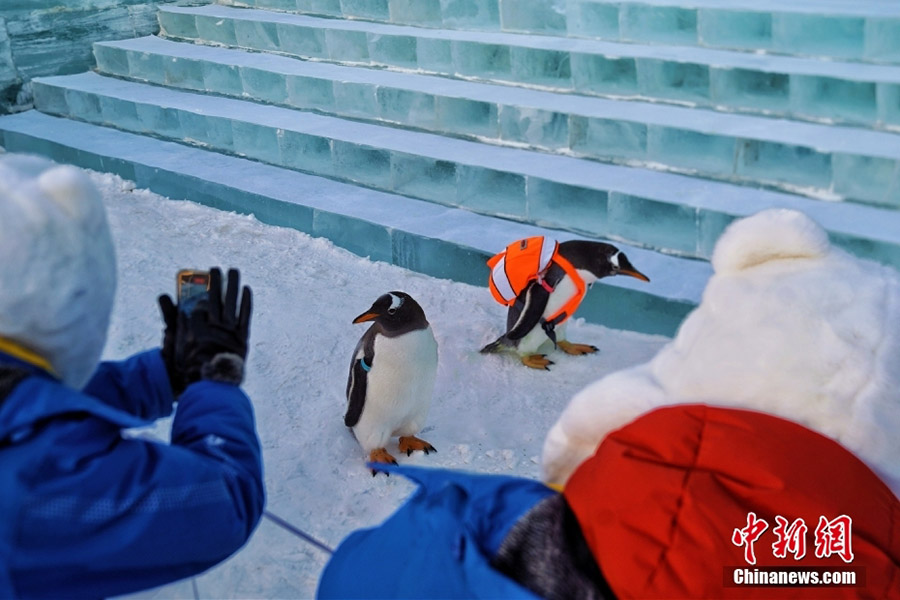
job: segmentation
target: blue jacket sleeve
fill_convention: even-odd
[[[263,480],[261,448],[256,432],[255,420],[250,400],[238,386],[210,381],[202,381],[190,385],[180,398],[179,407],[172,426],[171,443],[190,450],[216,463],[226,474],[231,486],[231,494],[237,506],[241,507],[240,522],[245,525],[244,539],[248,538],[263,512],[265,495]]]
[[[421,485],[412,497],[381,525],[351,533],[337,548],[320,576],[317,596],[320,600],[344,598],[409,598],[506,599],[537,600],[535,595],[490,566],[490,561],[515,522],[540,500],[554,492],[539,482],[522,478],[494,475],[478,475],[446,470],[377,465],[380,470],[402,474]],[[403,560],[383,560],[383,556],[402,556]]]
[[[105,420],[75,418],[52,423],[33,442],[43,447],[29,449],[28,456],[51,454],[37,467],[41,479],[32,488],[16,522],[20,541],[10,565],[18,595],[29,597],[106,597],[154,587],[201,572],[232,555],[249,539],[261,516],[265,501],[261,454],[251,403],[238,386],[204,381],[190,385],[181,398],[173,423],[171,445],[121,437],[118,426]]]
[[[96,371],[82,391],[86,394],[96,398],[110,406],[146,420],[153,420],[171,415],[173,408],[174,399],[165,366],[158,348],[140,353],[121,361],[107,361],[100,363]]]

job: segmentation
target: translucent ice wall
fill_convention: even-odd
[[[207,4],[212,0],[192,0],[188,2],[173,0],[148,1],[144,0],[2,0],[0,11],[0,114],[28,107],[31,101],[30,80],[37,76],[77,73],[93,67],[94,61],[91,47],[93,42],[132,38],[158,32],[157,10],[159,6],[169,4]]]

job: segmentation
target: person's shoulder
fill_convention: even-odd
[[[10,420],[17,424],[23,425],[28,422],[36,422],[62,418],[66,415],[87,415],[113,424],[121,428],[139,427],[148,424],[144,420],[107,405],[97,398],[67,386],[55,379],[33,375],[22,380],[4,401],[0,415],[0,421]]]

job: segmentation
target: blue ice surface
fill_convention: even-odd
[[[800,0],[792,2],[773,0],[695,0],[686,2],[682,0],[572,0],[569,18],[570,34],[652,43],[669,43],[773,52],[801,56],[838,57],[879,62],[900,62],[900,5],[894,2],[878,0]],[[588,17],[579,22],[578,17]]]
[[[846,16],[872,16],[900,18],[900,5],[889,0],[792,0],[788,2],[780,0],[631,0],[575,0],[581,3],[603,5],[617,5],[638,4],[655,7],[685,7],[697,9],[704,8],[711,8],[737,10],[752,10],[760,12],[785,12],[818,15],[828,14]]]
[[[6,98],[0,97],[0,114],[11,109],[15,102],[15,94],[17,86],[22,82],[15,66],[11,52],[11,45],[7,32],[6,23],[4,19],[0,16],[0,93],[6,91]]]
[[[385,89],[401,90],[419,95],[419,105],[430,111],[434,99],[428,100],[421,96],[444,96],[449,99],[437,105],[447,107],[441,121],[448,131],[481,136],[497,136],[497,121],[501,107],[521,108],[528,118],[536,112],[544,112],[540,119],[550,119],[555,115],[575,115],[591,119],[644,123],[660,128],[697,130],[701,133],[730,136],[789,144],[792,139],[803,140],[804,144],[820,149],[819,140],[835,136],[835,129],[790,123],[777,140],[772,137],[778,133],[764,121],[740,115],[691,110],[686,108],[635,102],[627,103],[480,83],[440,79],[418,74],[365,70],[318,62],[298,61],[285,57],[176,43],[152,37],[96,45],[98,64],[104,72],[197,90],[237,95],[274,103],[288,102],[300,108],[313,108],[340,113],[341,109],[360,116],[379,118],[379,112],[389,112],[402,117],[404,112],[383,101],[397,99],[397,94],[377,94]],[[853,111],[854,83],[829,78],[830,86],[811,86],[815,92],[805,92],[810,102],[826,104],[828,88],[837,88],[833,95],[850,96],[846,111]],[[877,133],[861,134],[851,132],[851,136],[860,139],[862,146],[896,146],[896,138]],[[209,86],[220,82],[223,68],[241,73],[244,83],[242,90],[227,80],[224,89]],[[546,143],[539,131],[537,136],[512,139],[542,147],[556,147],[559,143],[557,138]],[[305,80],[294,85],[295,95],[286,100],[284,81],[296,78]],[[403,124],[429,128],[408,116]],[[892,73],[900,90],[900,68],[894,68]],[[316,101],[305,101],[303,94],[310,94]],[[559,137],[559,132],[550,130],[551,139]],[[507,128],[512,113],[506,111]],[[527,128],[519,125],[516,130],[523,133]],[[128,60],[123,60],[120,53],[128,53]],[[326,97],[321,88],[331,88]],[[860,82],[859,87],[875,86]],[[830,112],[837,105],[828,104]],[[425,119],[435,119],[429,112]]]
[[[78,107],[87,105],[82,98],[93,96],[100,98],[100,116],[95,112],[71,115],[99,123],[112,123],[135,132],[159,135],[150,123],[141,123],[137,108],[146,105],[177,111],[182,130],[171,138],[192,142],[230,153],[352,181],[388,191],[414,194],[419,198],[500,216],[600,236],[611,236],[689,256],[708,257],[719,234],[731,219],[773,206],[795,208],[809,214],[837,236],[836,240],[871,258],[900,265],[898,220],[895,211],[848,203],[826,202],[655,171],[639,170],[568,157],[493,146],[448,137],[381,126],[232,99],[188,93],[89,74],[38,80],[35,89],[39,108],[60,115],[70,115],[69,98],[79,98]],[[540,217],[551,212],[541,190],[575,189],[588,190],[560,200],[568,205],[550,221]],[[644,218],[643,231],[633,227]],[[584,196],[593,200],[579,205]],[[869,170],[884,167],[873,163]]]
[[[551,17],[550,11],[560,14],[573,4],[581,6],[624,6],[637,5],[660,8],[669,7],[705,9],[755,10],[761,12],[784,12],[821,15],[900,17],[900,10],[891,0],[792,0],[788,3],[781,0],[569,0],[528,0],[522,4],[543,17]],[[338,16],[379,18],[388,18],[388,12],[396,13],[401,21],[410,21],[416,19],[434,20],[441,15],[453,18],[467,16],[476,22],[494,22],[500,0],[422,0],[418,3],[407,0],[307,0],[223,0],[221,4],[232,4],[238,6],[252,6],[289,10],[293,8],[301,12],[322,12]],[[531,2],[540,2],[542,6],[532,7]],[[510,3],[514,7],[520,4]]]
[[[182,87],[207,92],[203,72],[216,73],[227,65],[239,71],[244,81],[242,96],[255,100],[319,110],[339,115],[389,121],[426,130],[514,142],[538,148],[570,151],[579,155],[616,161],[626,160],[664,165],[716,177],[805,187],[827,191],[840,190],[855,198],[888,205],[900,205],[900,198],[888,175],[867,181],[846,181],[853,174],[837,169],[837,161],[880,160],[887,174],[900,156],[897,135],[873,131],[844,130],[818,125],[779,121],[776,129],[770,119],[642,102],[625,102],[412,74],[370,70],[211,47],[197,47],[150,37],[128,41],[97,45],[98,64],[106,73],[171,84],[170,71],[197,71],[195,78],[182,78]],[[130,65],[145,56],[159,57],[159,72],[131,72]],[[127,52],[132,59],[124,60],[116,54]]]
[[[219,24],[249,22],[248,30],[268,23],[279,31],[280,50],[297,56],[446,74],[597,95],[633,96],[803,118],[880,125],[900,129],[900,67],[738,52],[696,47],[627,44],[604,41],[503,33],[435,30],[339,20],[211,6],[194,9],[165,9],[160,13],[164,33],[178,38],[182,21]],[[271,49],[272,41],[261,33],[258,40],[251,36],[242,40],[240,46],[262,51]],[[214,36],[209,42],[227,43]]]
[[[36,76],[79,72],[91,68],[92,60],[90,44],[94,41],[150,34],[158,29],[157,13],[158,1],[138,0],[61,2],[57,0],[3,0],[0,4],[0,104],[17,105],[17,96],[23,83]],[[27,102],[27,91],[18,101]]]
[[[566,29],[566,12],[567,0],[520,0],[516,2],[500,2],[500,16],[503,29],[509,31],[537,32],[542,33],[564,33]]]
[[[844,75],[852,79],[887,73],[880,65],[802,60],[795,57],[738,52],[679,46],[661,46],[626,44],[596,39],[565,38],[553,36],[514,34],[499,32],[414,28],[390,24],[348,20],[326,19],[303,15],[248,9],[237,9],[214,4],[191,7],[164,6],[160,10],[163,33],[175,37],[197,37],[193,36],[180,36],[172,29],[184,22],[212,20],[226,28],[229,22],[247,21],[257,23],[271,23],[287,26],[386,36],[411,36],[433,40],[445,40],[453,42],[470,42],[503,46],[521,46],[530,48],[561,51],[676,60],[682,62],[709,62],[725,66],[750,68],[783,64],[795,69],[808,69],[810,73],[829,73],[836,76]]]
[[[561,240],[584,236],[491,217],[459,209],[355,186],[198,148],[30,111],[0,118],[0,143],[10,151],[38,152],[58,161],[117,174],[143,187],[169,197],[200,202],[217,208],[255,214],[262,221],[325,237],[353,252],[439,277],[451,278],[484,287],[488,273],[484,261],[511,240],[536,235],[551,235]],[[652,286],[629,278],[609,278],[605,298],[588,301],[578,315],[609,326],[672,336],[684,316],[698,301],[711,271],[707,262],[669,256],[616,242],[637,267],[652,277]]]
[[[267,9],[275,1],[282,10],[353,19],[370,19],[388,23],[437,28],[536,33],[548,35],[592,37],[635,42],[660,43],[771,51],[785,54],[842,57],[858,60],[900,62],[900,11],[891,0],[800,0],[793,2],[741,0],[694,0],[518,0],[514,3],[495,0],[418,0],[373,0],[367,3],[359,0],[331,0],[328,6],[315,6],[315,1],[299,0],[295,6],[280,6],[285,0],[228,0],[235,6]]]

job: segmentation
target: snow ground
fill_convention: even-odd
[[[506,314],[484,288],[429,277],[383,263],[373,262],[296,231],[265,225],[251,217],[218,211],[194,203],[164,199],[109,174],[89,173],[103,193],[118,254],[119,285],[104,359],[116,359],[161,343],[162,324],[155,298],[174,291],[174,274],[179,268],[238,267],[255,294],[248,376],[244,388],[253,399],[264,456],[269,511],[333,547],[354,529],[378,524],[406,499],[413,486],[399,477],[372,476],[364,464],[365,455],[343,423],[346,378],[351,354],[366,325],[351,324],[380,294],[394,289],[408,292],[422,305],[438,339],[440,357],[436,387],[428,424],[421,436],[438,448],[438,454],[405,456],[393,449],[400,463],[537,477],[544,436],[574,393],[607,373],[650,360],[669,339],[604,328],[575,318],[569,327],[570,339],[599,346],[600,353],[586,357],[552,356],[557,363],[549,373],[526,369],[513,356],[481,356],[477,349],[500,334]],[[312,598],[328,555],[264,518],[248,545],[228,561],[199,577],[130,596],[134,598]],[[152,433],[166,436],[168,423],[163,421]],[[590,293],[603,294],[602,282]],[[510,241],[497,239],[498,250]]]

